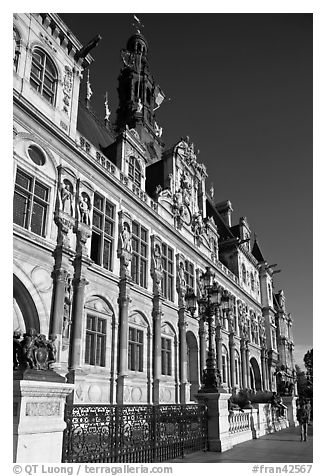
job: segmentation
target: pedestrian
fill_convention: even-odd
[[[308,411],[305,403],[301,403],[297,411],[297,419],[299,422],[301,430],[301,441],[307,441],[308,418]]]

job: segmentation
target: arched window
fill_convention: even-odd
[[[33,52],[32,61],[30,80],[31,86],[43,96],[46,100],[52,104],[54,104],[55,100],[56,89],[57,79],[57,73],[54,64],[48,55],[42,50],[36,47]]]
[[[139,187],[141,186],[141,167],[139,162],[135,157],[131,156],[129,158],[129,164],[128,175],[131,180]]]
[[[21,39],[19,34],[15,28],[13,30],[13,66],[15,71],[19,70],[18,69],[19,58],[20,54],[21,46]]]

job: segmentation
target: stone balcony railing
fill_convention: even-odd
[[[236,410],[229,414],[229,433],[232,434],[240,432],[249,430],[251,429],[250,418],[251,410],[246,410],[240,411]]]

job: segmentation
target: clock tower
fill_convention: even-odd
[[[121,56],[123,64],[119,78],[118,92],[119,98],[119,106],[117,112],[116,129],[118,133],[123,131],[126,127],[136,130],[139,136],[141,141],[148,151],[149,164],[160,160],[163,144],[161,137],[162,135],[162,129],[157,123],[155,119],[155,111],[160,105],[164,98],[164,95],[159,86],[155,82],[150,70],[148,60],[148,45],[144,36],[138,31],[130,37],[127,43],[127,47],[121,51]]]

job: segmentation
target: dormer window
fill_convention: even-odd
[[[54,64],[48,55],[42,50],[36,47],[33,52],[32,61],[30,80],[31,86],[43,96],[46,100],[52,104],[54,104],[55,100],[57,77],[57,73]]]
[[[139,162],[135,157],[131,156],[129,158],[129,162],[128,177],[134,182],[136,186],[140,187],[141,185],[141,167]]]

